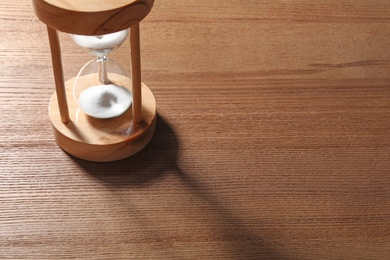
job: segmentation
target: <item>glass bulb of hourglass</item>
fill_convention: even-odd
[[[74,98],[78,103],[81,110],[88,115],[95,118],[111,118],[116,117],[126,112],[131,105],[132,101],[131,86],[131,80],[129,75],[123,67],[114,61],[108,58],[108,54],[120,46],[124,41],[128,34],[128,30],[118,32],[99,36],[72,35],[73,40],[80,46],[84,48],[97,57],[84,65],[78,74],[74,82],[73,91]]]

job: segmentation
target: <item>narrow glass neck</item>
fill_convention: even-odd
[[[98,75],[99,83],[103,85],[107,85],[110,84],[110,80],[108,78],[107,67],[106,69],[108,57],[105,55],[102,56],[98,56],[96,60],[96,61],[98,64]]]

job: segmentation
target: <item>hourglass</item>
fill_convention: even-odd
[[[49,38],[56,91],[50,99],[49,108],[49,114],[56,141],[61,148],[73,156],[87,160],[101,162],[120,160],[136,153],[145,147],[151,141],[156,125],[156,103],[152,92],[141,80],[140,53],[139,23],[150,11],[153,5],[154,0],[72,0],[68,1],[56,0],[32,0],[32,4],[37,17],[46,24]],[[60,44],[57,31],[69,33],[76,44],[96,56],[82,67],[76,76],[65,81],[62,68]],[[110,53],[121,46],[126,39],[130,34],[131,62],[132,73],[128,73],[125,68],[110,58]]]
[[[124,68],[114,61],[108,58],[109,54],[124,42],[128,34],[128,29],[109,34],[96,36],[72,35],[73,40],[80,46],[84,48],[96,56],[96,58],[90,61],[82,67],[75,80],[73,87],[73,97],[78,104],[80,109],[89,116],[103,119],[116,117],[124,113],[130,106],[132,102],[131,87],[130,77]]]

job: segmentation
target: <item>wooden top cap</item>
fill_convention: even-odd
[[[36,14],[39,19],[50,27],[60,31],[73,34],[90,35],[99,35],[116,32],[130,27],[145,18],[152,8],[154,0],[32,0],[32,5]]]

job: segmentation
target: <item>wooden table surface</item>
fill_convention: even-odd
[[[152,13],[141,23],[142,79],[154,92],[158,107],[158,125],[154,139],[142,152],[128,159],[105,164],[82,161],[65,154],[54,141],[47,112],[48,102],[54,90],[50,53],[45,25],[36,18],[28,0],[18,1],[4,0],[0,4],[0,258],[55,259],[73,258],[84,259],[390,259],[390,0],[274,0],[241,1],[237,0],[156,0]],[[92,56],[75,45],[68,35],[60,34],[66,79],[72,77]],[[129,69],[129,44],[125,44],[112,55]]]

